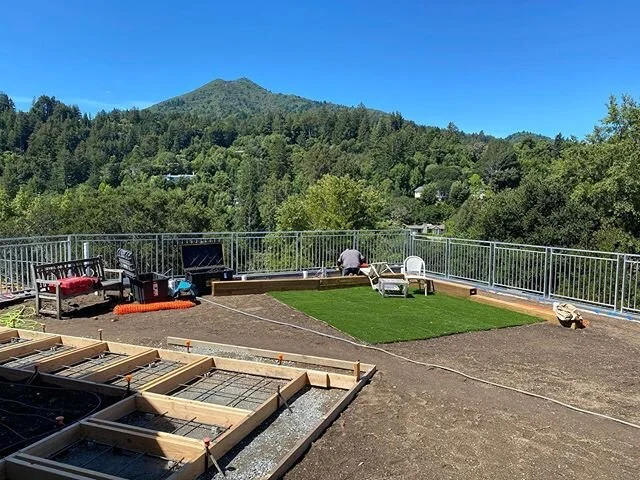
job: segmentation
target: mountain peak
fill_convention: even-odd
[[[270,111],[277,111],[290,112],[303,111],[327,105],[337,107],[337,105],[329,104],[293,95],[273,93],[246,77],[242,77],[234,80],[216,79],[188,93],[164,101],[150,107],[154,111],[172,113],[176,112],[210,116],[218,118],[222,118],[234,115],[239,116],[253,115]]]

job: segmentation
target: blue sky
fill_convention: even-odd
[[[576,0],[426,1],[324,1],[320,2],[244,1],[110,1],[106,2],[22,0],[3,4],[0,32],[0,89],[14,98],[20,108],[28,108],[34,95],[48,94],[79,105],[83,111],[145,106],[193,89],[213,79],[247,77],[271,90],[350,105],[361,103],[373,108],[401,112],[405,117],[423,124],[445,126],[451,121],[464,131],[480,131],[501,136],[520,130],[583,136],[604,116],[608,95],[627,93],[640,98],[640,35],[637,25],[640,2]]]

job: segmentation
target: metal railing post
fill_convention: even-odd
[[[548,298],[551,298],[553,287],[553,281],[552,283],[553,277],[553,248],[549,248],[549,252],[548,281]]]
[[[298,231],[296,231],[295,238],[295,271],[298,272],[302,270],[301,265],[302,265],[301,256],[301,252],[300,237],[301,233]]]
[[[489,286],[493,286],[495,281],[495,272],[496,262],[495,253],[496,243],[494,242],[490,242],[490,257],[489,262],[490,260],[489,273]]]
[[[71,235],[70,234],[67,238],[67,256],[66,261],[71,261],[72,259],[72,246],[73,236]]]
[[[549,247],[545,247],[545,252],[543,272],[542,271],[543,277],[543,297],[549,297],[549,271],[550,267],[549,264],[550,258],[549,251]]]
[[[450,245],[450,239],[448,238],[446,239],[445,248],[445,277],[448,278],[450,277],[451,250]]]
[[[623,312],[625,303],[624,301],[625,295],[626,271],[627,257],[626,253],[623,257],[622,278],[622,288],[620,304],[620,312]],[[614,311],[617,311],[618,285],[619,277],[619,273],[620,255],[617,255],[617,259],[616,278],[614,294]]]
[[[157,234],[153,237],[155,237],[155,270],[153,270],[160,273],[164,273],[167,272],[163,269],[165,268],[160,268],[161,266],[159,260],[159,235]],[[172,277],[175,276],[175,272],[172,271],[171,274]]]

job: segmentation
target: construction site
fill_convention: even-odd
[[[125,285],[125,298],[86,293],[59,300],[43,287],[41,304],[16,296],[6,300],[19,305],[1,310],[4,328],[0,329],[0,479],[160,479],[489,478],[639,478],[639,423],[640,325],[635,321],[580,303],[580,321],[563,322],[547,299],[501,291],[495,279],[491,285],[428,273],[409,285],[407,261],[402,269],[382,261],[361,267],[365,275],[339,276],[320,268],[309,274],[237,276],[208,283],[209,290],[178,309],[168,308],[177,301],[129,302],[126,296],[136,288],[134,282]],[[83,260],[33,267],[57,272],[99,264],[103,258],[89,255]],[[508,282],[525,286],[560,285],[561,271],[558,279],[542,281],[548,270],[538,277],[512,277]],[[579,295],[589,295],[597,288],[587,278]],[[629,297],[615,298],[629,314]],[[597,286],[604,304],[610,288]],[[162,293],[163,286],[136,294]],[[25,308],[32,308],[34,315],[24,320]],[[478,262],[476,253],[461,260]],[[369,274],[378,268],[377,285]],[[554,289],[551,300],[563,298]]]
[[[233,478],[279,478],[339,414],[375,373],[375,365],[301,355],[174,338],[168,340],[178,350],[165,350],[83,338],[13,329],[0,331],[0,375],[3,385],[0,401],[2,408],[2,476],[8,480],[29,478],[160,479],[213,478],[217,475]]]

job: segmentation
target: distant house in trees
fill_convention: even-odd
[[[434,235],[443,235],[445,231],[445,225],[441,224],[435,224],[425,223],[423,224],[409,225],[405,225],[406,228],[410,230],[413,235],[421,234]]]
[[[414,191],[414,198],[418,199],[421,198],[424,191],[424,185],[420,186],[418,186]]]
[[[195,178],[197,176],[194,174],[166,174],[168,175],[164,175],[164,179],[170,181],[174,183],[176,183],[181,180],[191,180]]]

